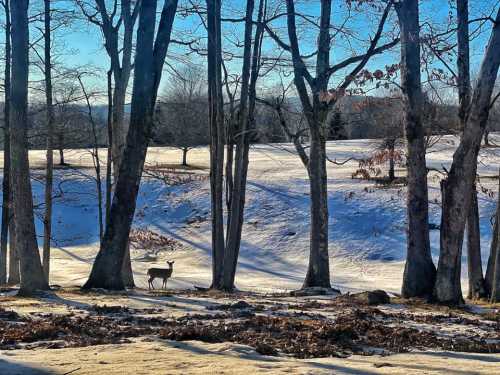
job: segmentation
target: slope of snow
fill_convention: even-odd
[[[289,290],[300,286],[306,271],[308,258],[309,208],[308,182],[305,170],[289,144],[279,145],[254,145],[251,152],[246,217],[236,283],[239,288],[261,291]],[[351,175],[359,166],[355,159],[343,165],[328,164],[330,220],[329,224],[331,271],[333,285],[343,290],[359,290],[379,288],[394,292],[399,292],[405,259],[406,188],[377,188],[373,182],[352,179]],[[146,271],[149,267],[162,266],[167,259],[176,259],[173,277],[169,283],[170,287],[187,288],[197,285],[208,285],[211,279],[210,203],[208,179],[175,186],[167,186],[157,179],[145,178],[141,185],[134,227],[148,228],[180,241],[185,246],[172,252],[161,252],[156,262],[142,262],[144,250],[132,250],[133,265],[137,284],[146,288]],[[58,169],[55,174],[54,243],[52,274],[52,283],[62,285],[80,285],[85,281],[98,248],[98,232],[96,194],[92,168]],[[486,264],[491,236],[491,221],[496,205],[498,180],[484,177],[498,174],[498,149],[482,149],[479,173],[482,177],[480,185],[484,190],[479,192],[483,254],[483,263]],[[328,142],[329,159],[341,161],[350,158],[360,159],[369,155],[378,142],[368,140]],[[457,139],[445,136],[428,154],[428,166],[441,170],[449,165]],[[179,150],[165,148],[150,148],[146,165],[177,164],[180,158]],[[440,221],[439,172],[429,174],[430,202],[430,222],[437,225]],[[191,164],[201,168],[197,173],[207,174],[209,155],[206,147],[190,151],[188,158]],[[43,169],[34,169],[33,191],[40,215],[43,207]],[[88,152],[75,150],[66,153],[67,162],[75,165],[91,167],[92,163]],[[439,249],[439,231],[433,230],[431,234],[432,251],[437,262]],[[30,157],[33,166],[43,167],[44,151],[32,151]],[[464,290],[466,290],[466,260],[464,255]],[[37,220],[38,235],[43,233],[41,220]],[[201,218],[200,222],[188,224],[188,219]]]

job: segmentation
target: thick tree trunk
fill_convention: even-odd
[[[486,292],[482,268],[481,250],[480,241],[480,228],[476,186],[474,185],[472,192],[472,199],[469,214],[467,221],[467,228],[468,274],[469,284],[468,299],[478,299],[486,297]]]
[[[396,5],[401,32],[401,49],[402,71],[401,78],[405,102],[405,134],[407,141],[407,157],[408,181],[407,204],[408,227],[407,242],[407,256],[403,278],[402,293],[404,298],[431,296],[434,283],[436,270],[432,260],[430,248],[428,216],[428,195],[424,132],[422,121],[422,114],[423,98],[421,85],[420,66],[419,17],[418,0],[404,0]]]
[[[496,17],[496,21],[485,53],[476,87],[472,99],[470,109],[461,141],[453,157],[453,162],[447,178],[443,183],[442,223],[441,228],[441,250],[434,293],[436,300],[441,303],[456,304],[463,302],[460,282],[461,252],[465,226],[470,206],[472,190],[477,168],[477,157],[488,119],[491,98],[500,62],[500,9]]]
[[[127,255],[127,245],[136,205],[136,200],[153,123],[154,106],[162,69],[169,43],[172,26],[177,6],[177,0],[165,2],[159,24],[157,39],[154,43],[154,36],[156,20],[156,0],[142,0],[140,7],[140,20],[137,34],[136,61],[132,99],[132,107],[129,132],[117,179],[109,218],[99,252],[93,265],[89,279],[83,288],[102,288],[116,290],[121,290],[125,288],[122,272],[122,267]]]
[[[309,159],[309,175],[311,204],[310,211],[311,218],[310,237],[310,250],[308,270],[303,284],[303,288],[312,287],[322,287],[331,288],[330,279],[328,244],[328,222],[329,218],[328,207],[327,180],[325,139],[323,134],[320,133],[319,125],[310,124],[310,138],[311,136]]]
[[[50,0],[44,0],[44,15],[45,21],[44,36],[45,46],[44,50],[45,90],[46,99],[47,133],[46,167],[45,190],[45,212],[43,221],[44,225],[43,257],[43,270],[48,283],[49,282],[50,266],[50,253],[52,225],[52,202],[53,180],[53,156],[54,118],[52,92],[52,82],[51,43],[51,17]]]
[[[48,284],[44,275],[38,249],[34,223],[33,204],[30,177],[27,143],[27,110],[29,66],[28,62],[29,42],[28,15],[28,0],[16,0],[12,5],[12,66],[11,99],[11,154],[12,172],[13,200],[16,247],[20,256],[21,284],[19,294],[28,295],[38,290],[49,290]]]
[[[221,68],[222,64],[221,45],[221,4],[220,0],[207,0],[208,56],[207,54],[208,64],[209,106],[210,130],[210,174],[211,196],[212,238],[212,288],[217,289],[222,289],[223,275],[223,264],[225,248],[224,231],[223,204],[223,178],[224,156],[224,120],[222,90]]]
[[[2,189],[3,193],[2,200],[2,220],[0,244],[0,285],[7,283],[7,261],[9,226],[11,219],[11,204],[10,173],[10,100],[11,44],[11,36],[10,9],[9,0],[4,0],[5,24],[5,55],[4,104],[4,157],[3,174]]]

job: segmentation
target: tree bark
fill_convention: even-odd
[[[44,227],[43,256],[43,270],[48,283],[49,282],[50,266],[50,255],[52,224],[52,203],[53,181],[53,152],[54,122],[53,101],[52,78],[51,47],[51,17],[50,0],[44,0],[44,63],[45,85],[46,104],[47,138],[46,163],[45,194],[45,211],[43,223]]]
[[[16,248],[20,256],[21,281],[19,295],[29,295],[38,290],[46,290],[50,288],[44,275],[38,249],[34,223],[33,204],[30,177],[27,143],[27,110],[29,65],[28,61],[29,43],[28,12],[28,0],[17,0],[12,5],[12,71],[11,94],[11,148],[12,186],[16,187],[13,191],[13,200]]]
[[[107,151],[106,176],[106,200],[105,205],[106,219],[107,223],[110,214],[112,191],[112,140],[113,136],[112,129],[112,100],[113,96],[112,89],[112,73],[111,68],[107,74],[107,86],[108,102],[107,125],[107,136],[108,140]]]
[[[9,0],[4,0],[5,24],[5,68],[4,91],[4,161],[3,169],[2,194],[2,222],[0,244],[0,285],[7,283],[7,260],[8,244],[9,226],[11,219],[11,205],[10,174],[10,104],[11,46],[11,35],[10,12],[10,7]]]
[[[462,132],[465,127],[470,106],[472,88],[471,87],[470,73],[469,22],[468,0],[457,0],[457,16],[458,26],[457,30],[458,44],[458,81],[457,79],[459,98],[459,118],[460,128]],[[467,235],[468,271],[469,287],[468,298],[473,299],[481,298],[485,296],[484,282],[482,270],[481,257],[480,237],[479,214],[476,186],[474,182],[472,192],[469,213],[467,220]]]
[[[236,147],[235,166],[233,190],[231,194],[231,201],[224,264],[224,290],[233,290],[241,241],[244,218],[244,212],[249,158],[250,134],[254,126],[254,115],[256,100],[256,86],[260,65],[260,54],[263,31],[263,20],[265,9],[265,0],[260,0],[257,25],[252,54],[252,36],[254,1],[248,0],[246,16],[244,58],[242,73],[242,80],[239,115],[239,123]]]
[[[443,201],[442,208],[441,239],[441,249],[434,292],[435,299],[441,303],[458,304],[463,301],[460,282],[461,252],[466,221],[469,211],[473,184],[477,169],[477,157],[488,119],[492,94],[500,63],[500,9],[496,16],[495,24],[482,62],[477,85],[473,94],[470,108],[461,141],[453,157],[453,162],[446,180],[442,182]]]
[[[14,216],[12,212],[10,219],[9,230],[9,260],[8,285],[15,285],[19,284],[21,279],[20,276],[20,262],[18,253],[16,249],[15,228]],[[11,195],[11,203],[12,201],[12,193]]]
[[[207,57],[208,63],[209,112],[210,126],[210,174],[211,196],[212,240],[212,288],[217,289],[222,289],[223,277],[223,267],[225,247],[224,234],[223,201],[224,133],[224,122],[221,69],[222,63],[221,38],[221,4],[220,0],[207,0],[207,15],[208,49]]]
[[[497,207],[494,230],[491,247],[490,256],[488,262],[487,273],[486,271],[485,287],[490,297],[490,302],[495,303],[500,302],[500,252],[498,248],[500,243],[499,239],[500,239],[499,223],[500,215],[500,179],[499,181],[499,186]]]
[[[401,78],[405,103],[405,113],[404,120],[407,145],[407,157],[408,181],[407,204],[408,227],[407,242],[407,256],[403,278],[402,295],[406,298],[431,296],[434,284],[436,270],[432,260],[430,248],[428,216],[428,196],[424,130],[422,120],[423,100],[420,70],[420,60],[419,15],[418,0],[405,0],[395,4],[401,31]]]
[[[469,284],[468,299],[478,299],[486,297],[486,290],[483,276],[480,239],[480,228],[478,207],[476,186],[474,185],[472,192],[472,199],[467,223],[467,227],[468,275]]]
[[[496,254],[498,250],[498,244],[499,244],[498,240],[499,232],[498,227],[500,211],[500,186],[499,188],[499,200],[497,203],[497,210],[495,216],[493,230],[492,238],[490,248],[490,252],[488,260],[487,267],[485,275],[485,288],[488,295],[490,295],[492,288],[495,264]]]
[[[230,208],[228,221],[227,236],[223,267],[224,271],[222,288],[229,291],[233,289],[235,272],[241,238],[242,221],[244,208],[245,198],[246,179],[248,164],[248,104],[249,88],[252,59],[252,38],[253,22],[254,0],[247,0],[246,7],[244,42],[243,63],[241,79],[241,84],[237,134],[235,134],[236,141],[235,144],[236,148],[234,164],[234,172],[233,189],[231,195]]]
[[[177,7],[177,0],[165,1],[162,12],[157,35],[155,42],[156,8],[157,0],[143,0],[140,5],[139,24],[137,34],[136,61],[132,98],[132,106],[129,131],[121,165],[118,174],[109,218],[99,252],[94,262],[90,276],[83,289],[100,288],[115,290],[123,290],[125,286],[122,273],[122,266],[127,253],[128,239],[135,211],[136,201],[148,145],[152,131],[154,107],[162,70],[169,44],[172,27]]]

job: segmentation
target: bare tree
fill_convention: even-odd
[[[12,70],[11,93],[11,159],[12,185],[17,187],[13,190],[13,202],[15,229],[15,244],[20,256],[21,283],[19,294],[28,295],[38,290],[47,290],[49,287],[43,271],[38,249],[34,223],[33,204],[28,157],[27,140],[27,109],[29,65],[28,58],[29,39],[28,16],[28,0],[17,0],[12,5],[11,11],[12,29]]]
[[[128,239],[136,205],[136,200],[148,145],[152,133],[154,109],[163,67],[170,41],[173,23],[177,8],[177,0],[165,0],[159,23],[156,38],[155,33],[157,0],[142,0],[140,7],[139,25],[137,30],[136,63],[132,96],[132,105],[129,131],[121,165],[117,180],[110,212],[101,246],[93,265],[89,278],[83,288],[100,288],[121,290],[125,287],[122,275],[122,266],[127,250]]]
[[[125,118],[125,103],[127,95],[127,89],[133,67],[132,59],[133,45],[133,34],[139,11],[140,1],[131,0],[113,1],[109,10],[105,0],[94,0],[90,2],[82,0],[75,0],[90,23],[98,26],[101,30],[105,41],[104,45],[111,62],[111,69],[113,73],[114,85],[112,98],[113,102],[112,109],[112,137],[111,142],[114,182],[117,180],[127,135],[127,128]],[[127,252],[124,260],[123,273],[125,284],[129,287],[134,287],[134,282],[130,259],[130,250],[127,246]],[[117,15],[119,7],[119,16]]]
[[[373,55],[384,52],[398,43],[398,38],[378,47],[387,18],[392,7],[392,2],[388,3],[384,10],[375,34],[372,38],[369,46],[365,53],[348,58],[334,65],[329,64],[332,46],[330,33],[332,4],[332,0],[320,0],[321,7],[317,48],[313,55],[316,59],[316,77],[312,75],[300,51],[296,22],[297,13],[295,9],[295,0],[286,0],[286,13],[289,44],[285,43],[270,27],[266,26],[267,31],[280,47],[289,52],[292,57],[295,86],[299,96],[308,126],[310,143],[308,171],[310,187],[311,206],[310,247],[309,266],[303,287],[331,287],[330,278],[328,248],[328,221],[329,217],[328,206],[326,158],[326,133],[332,112],[337,100],[345,94],[346,90],[356,78]],[[353,65],[353,69],[334,91],[328,89],[330,78],[335,74]]]
[[[407,142],[408,176],[407,210],[408,220],[407,255],[403,279],[402,292],[403,297],[426,296],[431,295],[434,284],[436,270],[432,260],[430,249],[428,214],[428,203],[427,172],[425,154],[424,130],[422,121],[423,99],[420,70],[420,56],[419,17],[418,0],[404,0],[395,4],[401,31],[401,81],[405,103],[405,134]]]
[[[54,126],[53,96],[52,87],[52,74],[51,51],[51,4],[50,0],[44,0],[44,67],[45,83],[47,135],[46,165],[45,188],[45,212],[43,221],[44,225],[43,260],[43,266],[45,277],[49,283],[50,265],[50,255],[52,224],[52,205],[53,183],[53,148]]]
[[[464,129],[466,125],[468,113],[470,106],[472,89],[470,75],[469,36],[469,7],[468,0],[457,0],[457,17],[458,25],[457,29],[458,45],[458,58],[457,62],[458,68],[457,79],[459,99],[459,113],[460,129]],[[471,194],[472,193],[468,218],[467,219],[467,237],[469,293],[468,298],[480,298],[485,297],[486,293],[482,267],[480,237],[479,211],[476,186],[474,178]]]
[[[210,175],[211,197],[212,239],[212,288],[222,289],[223,267],[224,252],[225,248],[224,231],[223,204],[224,146],[224,119],[221,70],[222,64],[221,33],[221,0],[206,0],[207,10],[207,31],[208,35],[207,50],[208,72],[209,110],[210,136]]]
[[[471,202],[472,190],[477,168],[477,158],[480,146],[488,120],[492,94],[500,63],[500,8],[496,15],[489,42],[484,55],[477,83],[472,96],[471,103],[460,144],[454,154],[452,164],[447,179],[442,182],[442,208],[441,241],[440,255],[434,291],[434,295],[437,301],[443,303],[457,304],[463,301],[460,282],[461,266],[460,259],[466,221]]]
[[[5,19],[5,70],[4,93],[4,161],[3,169],[2,196],[2,222],[0,244],[0,285],[7,283],[7,259],[8,243],[9,225],[11,221],[11,207],[10,171],[10,103],[11,45],[10,5],[9,0],[5,0],[0,3],[4,7]],[[13,256],[14,248],[11,248],[11,260],[18,258]]]
[[[171,76],[170,82],[157,106],[156,123],[154,134],[154,141],[159,144],[173,146],[182,150],[182,165],[187,167],[187,153],[194,147],[208,144],[207,107],[206,87],[203,77],[203,72],[200,68],[191,65],[177,70],[176,74]]]

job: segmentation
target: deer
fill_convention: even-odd
[[[159,278],[163,279],[162,289],[166,289],[168,279],[171,277],[173,271],[173,267],[174,261],[166,261],[169,266],[169,268],[168,269],[164,268],[152,268],[148,269],[147,274],[149,277],[148,284],[149,288],[147,289],[155,289],[154,286],[153,282],[155,278]]]

